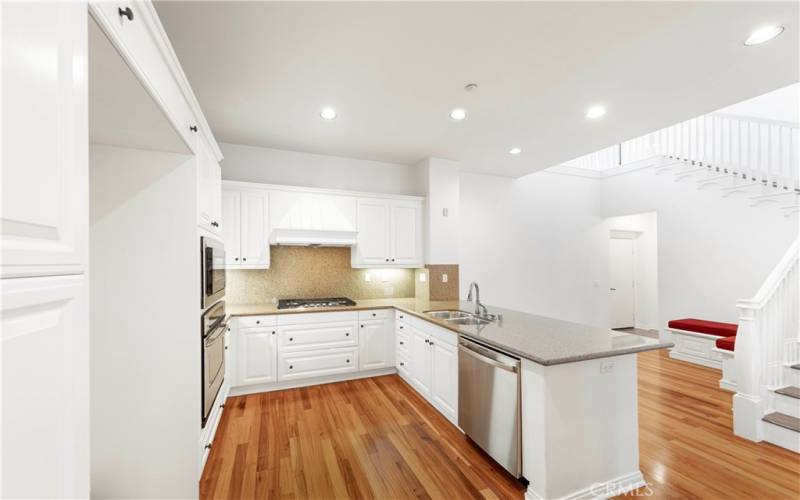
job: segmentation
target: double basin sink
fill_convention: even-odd
[[[443,320],[450,324],[463,326],[484,325],[490,323],[491,320],[483,318],[475,314],[457,310],[439,310],[437,311],[426,311],[425,314],[434,318]]]

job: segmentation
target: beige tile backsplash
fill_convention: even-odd
[[[272,246],[270,270],[228,270],[226,277],[226,300],[231,304],[268,303],[281,298],[314,298],[343,296],[355,299],[402,298],[415,296],[415,269],[351,269],[350,248]],[[370,277],[370,283],[364,279],[368,273]]]

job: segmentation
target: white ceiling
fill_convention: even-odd
[[[594,2],[370,3],[156,2],[157,10],[216,137],[221,141],[324,154],[410,164],[429,156],[459,160],[466,171],[520,176],[654,130],[799,81],[798,2],[748,2]],[[761,46],[745,47],[743,42],[750,32],[764,24],[783,24],[787,30],[778,38]],[[598,122],[588,122],[584,116],[587,107],[599,103],[607,105],[608,115]],[[470,115],[463,123],[451,122],[447,113],[454,107],[465,107]],[[317,115],[323,106],[335,106],[340,116],[326,123]],[[479,83],[479,90],[468,94],[462,88],[469,82]],[[506,153],[511,146],[523,147],[523,153],[513,157]]]
[[[90,16],[88,41],[89,51],[89,138],[91,143],[179,153],[186,153],[190,152],[160,108],[147,92],[99,27]]]

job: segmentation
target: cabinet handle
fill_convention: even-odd
[[[197,126],[195,125],[193,125],[189,127],[190,131],[195,132],[199,131],[198,130]]]
[[[404,342],[402,341],[399,342],[400,345],[404,345]]]
[[[210,450],[212,446],[210,442],[209,444],[205,445],[205,449],[209,449]]]
[[[246,261],[246,258],[242,258],[243,261]]]
[[[429,341],[429,345],[432,346],[434,345],[433,341]]]
[[[123,9],[121,7],[117,9],[120,17],[127,17],[129,21],[133,21],[134,17],[133,11],[132,11],[130,7],[125,7],[127,8]]]
[[[399,327],[399,329],[403,330],[401,329],[405,328],[401,325]]]
[[[212,227],[219,227],[219,223],[215,221],[214,220],[211,224]]]
[[[426,344],[430,342],[429,341],[428,339],[425,339],[425,342]]]
[[[224,403],[222,404],[221,405],[220,403],[219,408],[223,408],[225,407]]]
[[[235,261],[238,261],[240,259],[237,257],[235,257]]]
[[[402,315],[399,316],[400,319],[404,319],[404,316]]]
[[[400,366],[404,366],[404,362],[400,362]]]

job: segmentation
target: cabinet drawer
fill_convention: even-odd
[[[396,337],[396,349],[399,355],[404,354],[408,356],[410,345],[410,336],[406,334],[401,332],[397,332]]]
[[[413,326],[425,334],[437,339],[441,342],[443,342],[452,346],[456,346],[458,335],[457,333],[442,327],[440,327],[422,319],[414,318]]]
[[[363,321],[385,319],[391,316],[392,309],[383,309],[381,310],[366,310],[358,312],[358,317],[359,321]]]
[[[302,313],[284,314],[277,315],[279,325],[290,325],[317,324],[348,321],[352,322],[356,322],[358,318],[358,311],[335,311],[333,312]]]
[[[409,377],[410,370],[410,366],[409,361],[410,358],[398,352],[398,355],[396,361],[396,367],[401,376],[405,378]]]
[[[245,328],[272,327],[276,325],[276,316],[243,316],[237,318],[239,328]]]
[[[395,313],[395,320],[398,321],[404,321],[408,322],[411,315],[403,311],[400,311],[396,310]]]
[[[397,322],[395,327],[396,335],[407,334],[411,334],[409,333],[413,330],[410,324],[402,321],[398,321],[400,322]]]
[[[283,352],[299,350],[310,350],[354,346],[358,346],[358,332],[354,327],[354,323],[347,322],[343,323],[334,323],[315,325],[309,325],[283,326],[279,328],[278,335],[279,349]]]
[[[331,349],[313,351],[302,351],[283,353],[279,356],[279,380],[287,380],[321,376],[356,371],[358,366],[358,347]]]

